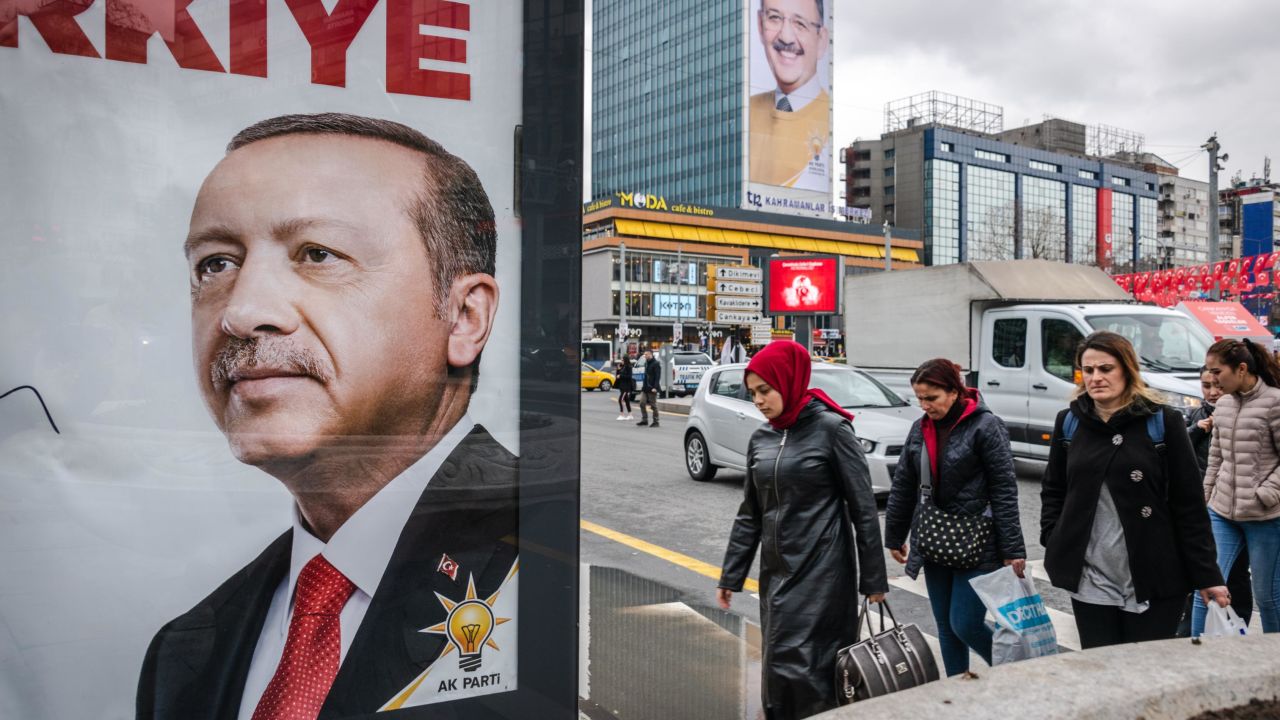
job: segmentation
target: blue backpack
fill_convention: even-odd
[[[1147,433],[1158,451],[1164,452],[1165,424],[1163,411],[1159,409],[1147,418],[1146,425]],[[1063,423],[1063,439],[1064,447],[1068,447],[1079,425],[1079,418],[1069,409]]]

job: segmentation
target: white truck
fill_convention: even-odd
[[[1213,339],[1202,325],[1177,311],[1137,303],[1103,272],[1093,267],[1040,260],[1017,260],[965,263],[908,271],[846,277],[844,317],[847,362],[865,370],[913,401],[909,380],[914,369],[928,359],[945,356],[964,367],[968,384],[979,389],[987,405],[1006,422],[1015,456],[1046,460],[1055,418],[1074,392],[1074,350],[1082,337],[1096,330],[1116,331],[1132,341],[1141,359],[1144,381],[1165,395],[1169,403],[1185,412],[1201,404],[1198,370]]]

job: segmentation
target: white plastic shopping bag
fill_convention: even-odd
[[[1010,566],[1004,566],[996,571],[970,579],[970,584],[996,621],[992,651],[994,665],[1056,654],[1058,650],[1056,634],[1042,599],[1030,576],[1019,578]]]
[[[1200,637],[1239,637],[1247,634],[1247,625],[1230,606],[1222,607],[1212,600],[1208,605],[1204,631]]]

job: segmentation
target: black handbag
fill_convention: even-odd
[[[885,601],[880,605],[880,632],[838,651],[835,671],[836,692],[839,703],[843,705],[915,687],[939,679],[938,665],[920,629],[914,624],[899,625]],[[857,625],[857,637],[861,638],[863,621],[870,627],[868,600],[864,599]],[[886,630],[884,615],[887,610],[894,626]]]
[[[981,561],[983,550],[991,540],[993,533],[993,520],[986,515],[974,516],[942,510],[933,502],[931,468],[926,448],[921,447],[921,489],[920,506],[913,531],[913,543],[925,559],[937,564],[956,569],[965,570],[976,567]]]

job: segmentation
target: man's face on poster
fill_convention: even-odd
[[[825,56],[828,43],[828,34],[816,0],[762,0],[758,16],[760,33],[768,62],[775,77],[779,90],[788,94],[800,88],[816,75],[818,62]]]
[[[327,447],[359,444],[360,436],[420,436],[439,408],[449,365],[464,367],[476,359],[488,333],[461,350],[450,336],[457,327],[438,312],[431,263],[418,229],[408,211],[423,192],[425,156],[389,142],[348,136],[295,134],[260,140],[230,152],[205,180],[194,207],[187,246],[192,292],[193,351],[200,388],[215,420],[239,460],[255,465],[304,460]]]

